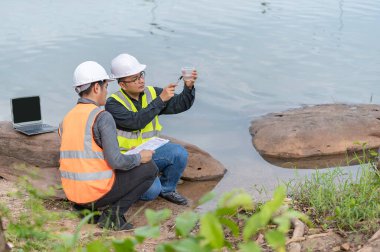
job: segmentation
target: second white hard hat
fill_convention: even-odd
[[[106,71],[101,65],[96,62],[92,61],[86,61],[77,66],[77,67],[74,72],[73,79],[73,86],[76,87],[81,86],[85,84],[93,83],[93,82],[106,80],[109,81],[114,81],[114,79],[111,79],[108,75]]]
[[[127,54],[124,53],[119,55],[112,60],[111,65],[111,78],[117,79],[137,74],[144,70],[147,66],[143,64],[140,64],[136,58],[131,55]]]

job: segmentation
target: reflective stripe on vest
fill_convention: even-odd
[[[74,151],[61,151],[60,154],[60,158],[71,159],[83,158],[84,159],[104,159],[104,156],[102,152],[82,151],[84,152]]]
[[[104,179],[108,179],[112,177],[113,175],[113,173],[110,169],[109,171],[105,171],[89,173],[78,173],[65,171],[61,171],[61,177],[68,179],[79,181],[86,181]]]
[[[60,171],[63,189],[68,199],[77,203],[88,203],[93,202],[105,195],[112,187],[115,177],[113,170],[104,159],[103,151],[96,143],[93,138],[93,127],[96,117],[104,110],[93,104],[77,104],[66,116],[60,126],[61,141],[60,156]]]
[[[119,146],[121,152],[123,153],[131,148],[139,145],[142,143],[147,141],[153,137],[158,136],[162,128],[160,124],[157,115],[155,118],[142,129],[134,131],[129,131],[117,130]],[[120,103],[128,110],[134,112],[138,112],[132,101],[121,90],[111,95],[114,99]],[[148,85],[144,90],[144,95],[141,97],[142,107],[143,108],[147,107],[149,103],[153,101],[157,96],[154,87]]]

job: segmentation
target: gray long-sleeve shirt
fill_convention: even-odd
[[[141,158],[140,154],[128,155],[123,155],[120,153],[117,138],[116,125],[111,114],[106,111],[104,111],[99,114],[95,120],[93,127],[93,133],[95,142],[103,149],[105,159],[110,166],[114,169],[123,170],[129,170],[139,165],[140,165]],[[77,103],[94,104],[98,106],[94,101],[89,99],[83,98],[79,98]]]
[[[144,93],[140,93],[140,100],[135,100],[129,96],[122,90],[130,99],[132,101],[138,112],[133,112],[126,109],[122,104],[111,97],[108,98],[105,107],[106,110],[111,113],[116,123],[118,129],[129,131],[139,130],[142,129],[158,115],[165,114],[175,114],[183,112],[189,109],[192,105],[194,101],[195,97],[195,88],[190,89],[185,84],[183,90],[180,94],[177,94],[173,97],[167,102],[163,102],[159,96],[162,93],[163,89],[158,87],[154,87],[157,95],[157,98],[152,101],[146,108],[142,108],[142,100],[141,98]]]

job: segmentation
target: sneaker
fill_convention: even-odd
[[[169,201],[179,205],[187,205],[188,203],[187,199],[176,191],[171,191],[173,192],[167,192],[165,193],[161,192],[160,195],[163,198]]]
[[[133,226],[132,224],[127,222],[124,216],[124,215],[116,217],[116,216],[108,211],[103,211],[103,212],[98,221],[98,225],[99,227],[116,231],[129,230],[133,228]]]

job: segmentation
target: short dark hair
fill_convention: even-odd
[[[96,81],[96,82],[92,82],[90,86],[85,90],[79,93],[79,96],[82,97],[84,96],[82,95],[89,95],[91,93],[93,86],[97,83],[98,83],[101,88],[104,85],[105,81]]]

